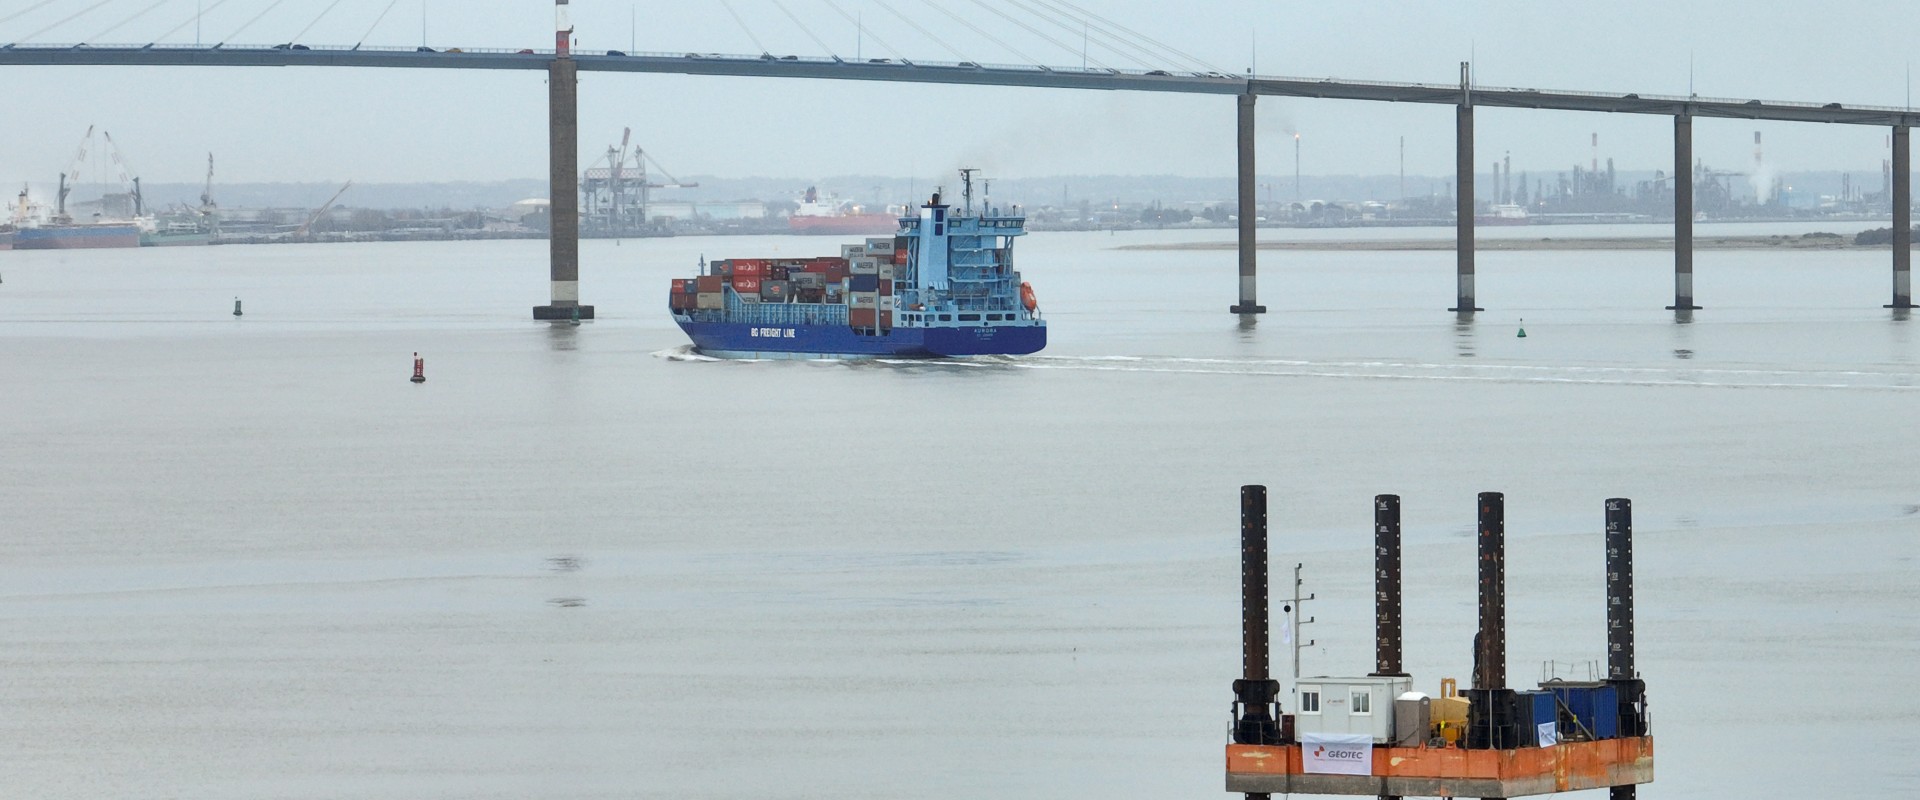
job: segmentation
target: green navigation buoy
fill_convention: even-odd
[[[1520,326],[1517,333],[1517,338],[1526,338],[1527,334],[1524,327],[1524,319],[1520,319]]]
[[[242,307],[242,303],[240,299],[236,297],[234,303],[233,316],[240,317],[243,315]]]
[[[578,306],[576,306],[571,310],[570,323],[572,325],[577,325],[581,324],[580,310]]]

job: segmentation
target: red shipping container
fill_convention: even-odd
[[[757,295],[760,290],[760,278],[756,277],[745,277],[737,276],[733,278],[732,284],[736,292],[743,294],[748,294]]]
[[[894,252],[892,256],[891,263],[895,265],[903,265],[907,264],[908,256],[908,250],[905,245],[901,245]]]
[[[883,296],[889,296],[893,294],[893,280],[884,278],[878,280],[878,293]]]
[[[758,261],[736,260],[733,266],[732,276],[736,278],[760,278],[765,277],[770,267],[764,262]]]
[[[672,279],[672,293],[676,295],[691,293],[695,290],[691,279]]]
[[[878,312],[870,308],[854,308],[849,310],[849,321],[850,327],[859,328],[871,328],[876,327],[876,318],[878,322],[877,327],[885,329],[893,326],[893,317],[892,312]]]
[[[698,292],[703,293],[717,293],[722,291],[726,280],[723,276],[717,275],[709,275],[697,278],[696,283]]]

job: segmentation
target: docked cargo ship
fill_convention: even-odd
[[[823,198],[814,187],[809,187],[795,212],[788,217],[789,232],[804,234],[861,235],[892,233],[897,226],[897,217],[891,214],[865,212],[853,204],[840,202],[829,196]]]
[[[843,246],[840,256],[793,259],[730,259],[704,264],[702,276],[673,280],[668,306],[675,320],[702,354],[726,358],[928,358],[979,355],[1020,355],[1040,351],[1046,344],[1046,325],[1038,310],[1035,292],[1012,265],[1013,241],[1024,233],[1024,216],[988,208],[973,214],[969,171],[962,171],[969,188],[965,205],[957,210],[942,203],[938,193],[913,216],[898,218],[896,235]]]
[[[141,231],[136,224],[129,222],[51,224],[20,229],[14,233],[13,250],[25,250],[120,248],[139,247]]]

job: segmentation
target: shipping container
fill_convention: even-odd
[[[745,277],[737,276],[733,278],[732,284],[735,291],[744,294],[758,294],[760,290],[761,279],[757,277]]]
[[[895,240],[890,238],[868,238],[864,246],[866,254],[874,256],[879,256],[890,259],[895,249]]]
[[[672,279],[672,293],[677,295],[691,293],[696,289],[694,279]]]
[[[878,292],[879,281],[876,275],[855,273],[851,276],[848,282],[850,291],[857,292]]]
[[[894,265],[890,263],[883,263],[878,266],[877,273],[878,277],[887,280],[892,280],[896,278],[896,269]]]
[[[1551,692],[1570,713],[1572,717],[1560,726],[1560,734],[1569,740],[1610,739],[1618,737],[1619,714],[1617,687],[1607,683],[1551,681],[1541,684],[1541,688]]]
[[[897,266],[903,266],[907,264],[908,260],[909,249],[904,243],[894,251],[891,263]]]
[[[849,318],[849,326],[857,328],[869,328],[878,327],[884,329],[893,328],[893,317],[892,312],[878,312],[871,308],[853,308],[848,310]]]
[[[717,275],[709,275],[696,278],[697,292],[702,293],[717,293],[722,292],[726,281],[724,277]]]
[[[788,283],[783,280],[769,280],[762,283],[760,293],[763,298],[771,300],[784,300],[788,295]]]
[[[876,293],[857,292],[848,294],[848,305],[855,308],[859,308],[876,309],[878,305],[878,297]]]
[[[736,280],[742,278],[764,278],[768,273],[769,265],[762,261],[736,260],[733,266],[732,275]]]
[[[877,307],[883,311],[892,310],[897,307],[897,299],[891,296],[881,295],[877,301]]]
[[[1559,735],[1557,704],[1553,693],[1545,691],[1516,691],[1514,695],[1515,709],[1514,713],[1519,743],[1524,746],[1549,746],[1558,741]],[[1549,734],[1549,738],[1541,738],[1542,725]]]
[[[880,295],[885,296],[891,296],[893,293],[893,279],[886,277],[882,277],[877,280],[877,290]]]
[[[841,245],[841,257],[847,259],[862,257],[866,255],[866,250],[864,246],[860,245]]]
[[[790,280],[794,288],[819,288],[825,285],[825,276],[815,272],[800,272],[791,274]]]
[[[703,310],[719,310],[724,309],[724,294],[717,292],[703,292],[696,295],[696,308]]]

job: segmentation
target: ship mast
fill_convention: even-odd
[[[965,213],[970,216],[973,212],[972,205],[972,191],[973,175],[980,170],[973,168],[962,168],[959,170],[963,183],[963,197]]]

